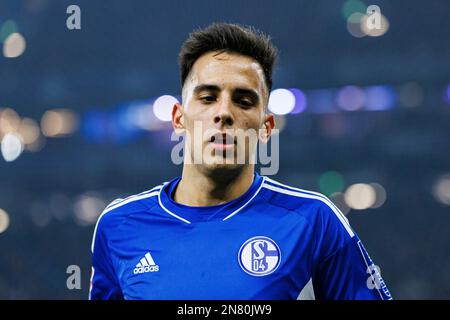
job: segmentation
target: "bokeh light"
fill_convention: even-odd
[[[74,208],[75,220],[80,226],[87,226],[95,224],[99,216],[106,206],[105,202],[99,194],[95,192],[88,192],[78,197],[74,204]]]
[[[295,105],[292,111],[291,110],[291,114],[298,114],[304,112],[307,106],[307,99],[305,94],[300,89],[296,88],[290,88],[289,91],[290,91],[294,94],[295,100]]]
[[[20,156],[24,149],[23,142],[21,138],[18,134],[14,133],[8,133],[2,138],[1,143],[1,152],[3,157],[5,161],[10,162],[14,161],[15,160]]]
[[[25,150],[32,152],[36,152],[41,151],[44,147],[46,143],[46,139],[44,135],[39,134],[38,138],[32,143],[28,144],[25,145]]]
[[[41,129],[43,134],[48,137],[61,137],[73,134],[78,127],[78,118],[75,113],[68,109],[55,109],[46,111],[42,117],[41,122]]]
[[[153,106],[153,111],[155,116],[160,120],[166,122],[171,121],[172,117],[172,113],[173,107],[175,103],[179,103],[178,99],[173,96],[169,95],[164,95],[159,97],[154,101]]]
[[[363,16],[360,23],[362,32],[366,35],[373,37],[378,37],[384,35],[389,29],[390,25],[388,20],[384,15],[380,14],[380,28],[377,28],[369,27],[371,19],[371,17],[366,15]]]
[[[14,58],[18,57],[23,54],[26,48],[26,41],[24,37],[19,33],[11,33],[5,40],[3,44],[3,55],[7,58]]]
[[[376,200],[376,191],[371,185],[363,183],[357,183],[349,186],[345,192],[345,201],[348,206],[353,209],[358,210],[363,210],[367,209],[371,207],[375,204]]]
[[[347,22],[347,29],[349,33],[353,36],[357,38],[361,38],[365,36],[366,36],[366,33],[362,30],[361,23],[362,19],[363,21],[364,14],[359,12],[355,12],[348,17]]]
[[[328,196],[334,193],[340,192],[343,190],[345,182],[344,181],[342,174],[336,171],[327,171],[322,174],[319,178],[319,188],[320,192]]]
[[[387,194],[385,189],[381,184],[377,183],[370,183],[370,186],[374,189],[375,193],[375,201],[371,208],[375,209],[380,207],[385,203],[387,198]]]
[[[379,85],[375,86],[370,86],[365,88],[366,102],[366,109],[374,111],[378,111],[391,109],[393,107],[395,100],[395,93],[393,89],[389,86],[383,85]]]
[[[450,207],[450,173],[446,173],[439,177],[434,183],[432,190],[433,195],[436,200],[441,203],[445,205],[449,205]]]
[[[1,136],[8,133],[16,132],[18,129],[21,121],[19,116],[15,110],[8,108],[0,110],[0,136]]]
[[[361,109],[364,105],[366,101],[365,92],[360,88],[356,86],[346,86],[339,90],[337,95],[336,102],[339,107],[344,110],[349,111],[355,111]]]
[[[270,94],[268,105],[268,109],[273,113],[278,115],[282,115],[289,114],[294,109],[296,102],[295,96],[290,90],[284,89],[274,89]]]
[[[382,36],[388,31],[390,26],[389,21],[386,16],[380,13],[378,17],[371,14],[367,14],[368,7],[360,1],[356,0],[348,0],[344,5],[342,9],[342,13],[347,20],[347,29],[350,34],[355,37],[360,38],[367,36],[376,37]]]
[[[94,143],[106,143],[108,140],[108,116],[106,113],[96,110],[90,110],[84,114],[81,123],[81,129],[84,136],[89,142]]]
[[[40,131],[39,126],[35,120],[28,118],[23,118],[20,124],[18,129],[18,133],[22,138],[23,142],[26,146],[34,144],[39,138],[40,134]]]
[[[152,131],[159,130],[164,128],[164,124],[154,115],[153,110],[153,104],[149,101],[143,101],[141,102],[137,102],[130,105],[128,109],[127,116],[127,120],[130,124],[136,128],[141,130]]]
[[[17,27],[16,23],[12,20],[7,20],[1,25],[0,30],[0,43],[3,43],[7,38],[10,35],[17,32]]]
[[[8,228],[10,224],[10,219],[8,213],[4,210],[0,208],[0,234],[6,231]]]
[[[362,14],[366,12],[367,7],[362,1],[358,0],[348,0],[343,4],[341,12],[345,20],[346,19],[347,20],[352,14],[356,13],[360,13]]]
[[[449,102],[450,104],[450,84],[449,84],[446,89],[446,96],[447,102]]]

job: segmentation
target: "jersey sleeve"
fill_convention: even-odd
[[[105,232],[105,224],[101,217],[97,223],[97,224],[93,239],[92,248],[92,271],[89,298],[91,300],[119,300],[123,299],[122,291],[115,273]]]
[[[330,201],[320,208],[318,227],[317,233],[318,237],[317,258],[317,263],[314,271],[313,282],[314,291],[316,299],[325,300],[391,300],[392,297],[380,273],[378,268],[373,262],[358,237],[351,228],[345,216]]]

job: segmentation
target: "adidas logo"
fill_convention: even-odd
[[[134,274],[140,274],[150,272],[155,272],[159,271],[159,266],[155,264],[155,263],[149,251],[145,255],[136,266],[134,270],[133,271]]]

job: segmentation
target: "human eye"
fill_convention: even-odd
[[[216,97],[213,95],[203,95],[199,97],[199,100],[206,104],[210,104],[216,101]]]
[[[233,99],[234,103],[240,107],[246,109],[248,109],[258,105],[259,98],[257,94],[252,90],[246,89],[238,89],[234,92]]]
[[[237,98],[237,103],[242,106],[246,108],[252,107],[255,104],[253,100],[249,97],[243,97],[238,99]]]

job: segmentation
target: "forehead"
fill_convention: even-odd
[[[191,89],[202,84],[214,84],[224,89],[242,87],[256,90],[262,94],[266,91],[264,73],[259,63],[253,58],[233,53],[221,52],[209,52],[197,59],[192,68],[187,84],[192,85]]]

